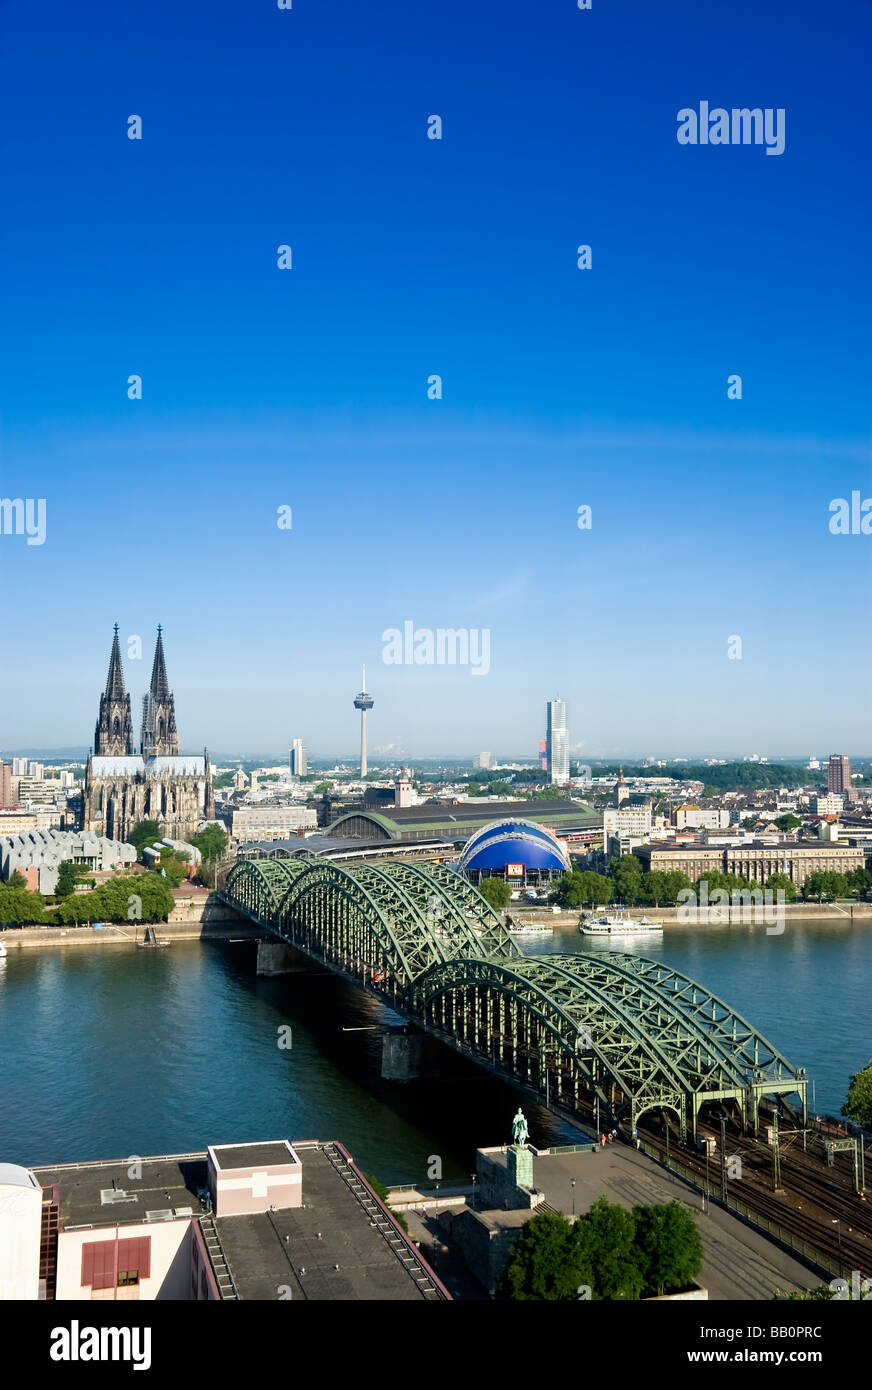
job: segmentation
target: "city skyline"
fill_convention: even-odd
[[[866,82],[861,42],[820,31],[810,0],[791,7],[790,24],[745,2],[712,45],[709,19],[681,3],[668,24],[638,0],[619,11],[543,13],[509,2],[493,26],[449,0],[436,29],[415,13],[294,13],[287,26],[219,0],[206,27],[159,0],[148,19],[108,8],[84,39],[73,11],[55,16],[49,53],[38,11],[4,13],[6,42],[23,56],[0,94],[0,116],[14,132],[5,173],[8,202],[29,212],[7,226],[0,493],[45,501],[45,537],[0,534],[8,652],[0,696],[0,736],[11,746],[79,745],[91,720],[92,674],[113,621],[142,636],[160,616],[174,635],[174,685],[201,747],[286,746],[292,726],[315,748],[353,746],[347,693],[362,660],[373,692],[370,744],[436,755],[446,748],[514,747],[541,727],[541,700],[559,688],[587,741],[573,752],[696,749],[867,747],[869,534],[831,530],[833,500],[871,496],[866,299],[869,189],[856,177],[870,139],[869,116],[845,103]],[[787,111],[784,153],[679,144],[674,119],[699,99]],[[416,629],[488,634],[488,666],[385,662],[386,632]],[[184,85],[156,38],[168,24],[190,65]],[[818,675],[822,646],[850,656],[850,675]],[[628,30],[646,59],[614,77]],[[416,81],[398,85],[396,62],[415,53]],[[128,112],[142,117],[142,140],[128,139]],[[73,598],[77,621],[65,622],[58,594]],[[226,53],[239,54],[240,72],[226,83]],[[293,247],[292,268],[278,269],[277,247]],[[431,112],[443,118],[442,140],[428,138]],[[66,209],[62,252],[55,238],[59,205]],[[861,33],[869,11],[850,5]]]

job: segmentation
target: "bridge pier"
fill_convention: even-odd
[[[381,1075],[384,1080],[405,1082],[421,1078],[444,1077],[449,1071],[456,1071],[457,1064],[452,1052],[436,1039],[424,1033],[399,1026],[382,1034],[382,1050]]]
[[[260,976],[273,976],[286,973],[294,973],[311,968],[312,962],[295,947],[272,938],[258,940],[257,947],[256,974]]]

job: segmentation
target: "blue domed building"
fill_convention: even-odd
[[[538,823],[518,819],[492,822],[474,833],[467,842],[456,865],[457,869],[477,885],[485,877],[500,876],[516,888],[545,887],[570,869],[570,860],[566,846],[548,829]]]

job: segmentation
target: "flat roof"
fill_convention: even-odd
[[[277,1300],[283,1287],[289,1288],[291,1300],[361,1300],[418,1301],[436,1296],[425,1269],[402,1236],[391,1227],[393,1241],[379,1229],[356,1194],[337,1171],[320,1146],[298,1148],[303,1167],[303,1207],[282,1208],[260,1214],[217,1217],[215,1221],[224,1256],[241,1300]]]
[[[297,1161],[286,1140],[261,1143],[232,1145],[212,1148],[220,1169],[224,1170],[292,1164]]]
[[[204,1153],[178,1156],[141,1159],[141,1176],[135,1180],[128,1175],[134,1159],[128,1158],[109,1162],[63,1165],[55,1167],[36,1167],[32,1170],[43,1188],[55,1185],[59,1188],[59,1227],[63,1229],[85,1226],[101,1227],[146,1222],[149,1211],[199,1217],[205,1210],[199,1194],[208,1190],[208,1169]]]

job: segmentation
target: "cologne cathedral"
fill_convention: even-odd
[[[125,840],[137,822],[148,818],[159,822],[163,836],[180,840],[197,831],[204,821],[214,819],[214,800],[210,762],[205,750],[203,756],[180,756],[173,695],[167,679],[161,626],[159,626],[149,689],[143,698],[140,752],[135,754],[130,695],[125,688],[116,623],[105,690],[101,695],[93,752],[89,757],[85,775],[83,798],[83,830],[117,840]]]

